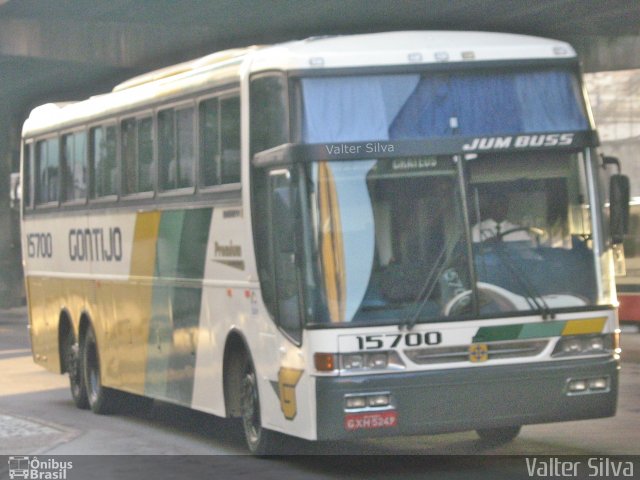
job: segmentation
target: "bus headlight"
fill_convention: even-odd
[[[346,371],[364,371],[396,369],[403,369],[405,366],[396,351],[379,351],[377,352],[370,352],[348,353],[340,354],[340,369]]]
[[[614,339],[612,334],[605,334],[603,335],[580,335],[564,337],[560,338],[552,354],[552,357],[559,357],[577,355],[612,353],[614,352],[615,344]]]

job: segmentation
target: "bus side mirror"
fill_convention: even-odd
[[[630,185],[628,176],[617,173],[611,176],[609,188],[610,208],[610,228],[611,240],[613,244],[622,244],[624,236],[628,231],[629,219]]]
[[[21,182],[20,173],[11,173],[10,180],[10,209],[18,209],[20,203],[22,190],[21,186]]]

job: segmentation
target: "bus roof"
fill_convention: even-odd
[[[23,136],[40,135],[52,130],[89,123],[116,113],[135,109],[181,95],[200,90],[211,84],[238,83],[242,64],[246,61],[249,72],[272,70],[297,70],[427,64],[432,63],[571,58],[577,55],[569,44],[560,41],[521,35],[483,32],[439,31],[408,31],[340,36],[316,37],[269,46],[226,50],[190,61],[167,67],[132,78],[116,86],[112,92],[92,97],[84,101],[44,105],[33,109],[23,128]]]

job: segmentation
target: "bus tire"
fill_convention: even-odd
[[[256,373],[251,361],[247,359],[242,373],[240,406],[241,414],[241,420],[244,432],[246,444],[250,452],[257,456],[264,456],[278,454],[276,447],[277,444],[276,433],[262,427],[260,412],[260,404]]]
[[[96,336],[93,328],[89,324],[82,343],[82,364],[86,391],[89,406],[93,413],[100,414],[112,413],[117,410],[118,399],[117,392],[102,385],[99,352]]]
[[[509,443],[517,437],[521,430],[521,426],[512,426],[508,427],[478,429],[476,431],[482,442],[491,445],[499,445]]]
[[[85,383],[79,346],[75,339],[74,330],[69,330],[65,337],[63,347],[63,353],[65,357],[64,363],[69,376],[70,388],[72,398],[77,408],[84,409],[88,409],[89,405]]]

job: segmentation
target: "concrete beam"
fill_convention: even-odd
[[[636,69],[640,68],[640,34],[638,35],[610,36],[590,35],[571,37],[567,38],[577,51],[581,59],[583,66],[585,72],[592,72]]]
[[[94,22],[82,23],[74,21],[55,18],[45,22],[31,19],[0,19],[0,55],[15,57],[24,57],[63,61],[78,64],[93,64],[105,67],[125,68],[140,67],[161,56],[172,56],[179,52],[183,54],[192,45],[199,45],[212,33],[205,27],[192,25],[188,27],[171,25],[135,24],[120,22]]]

